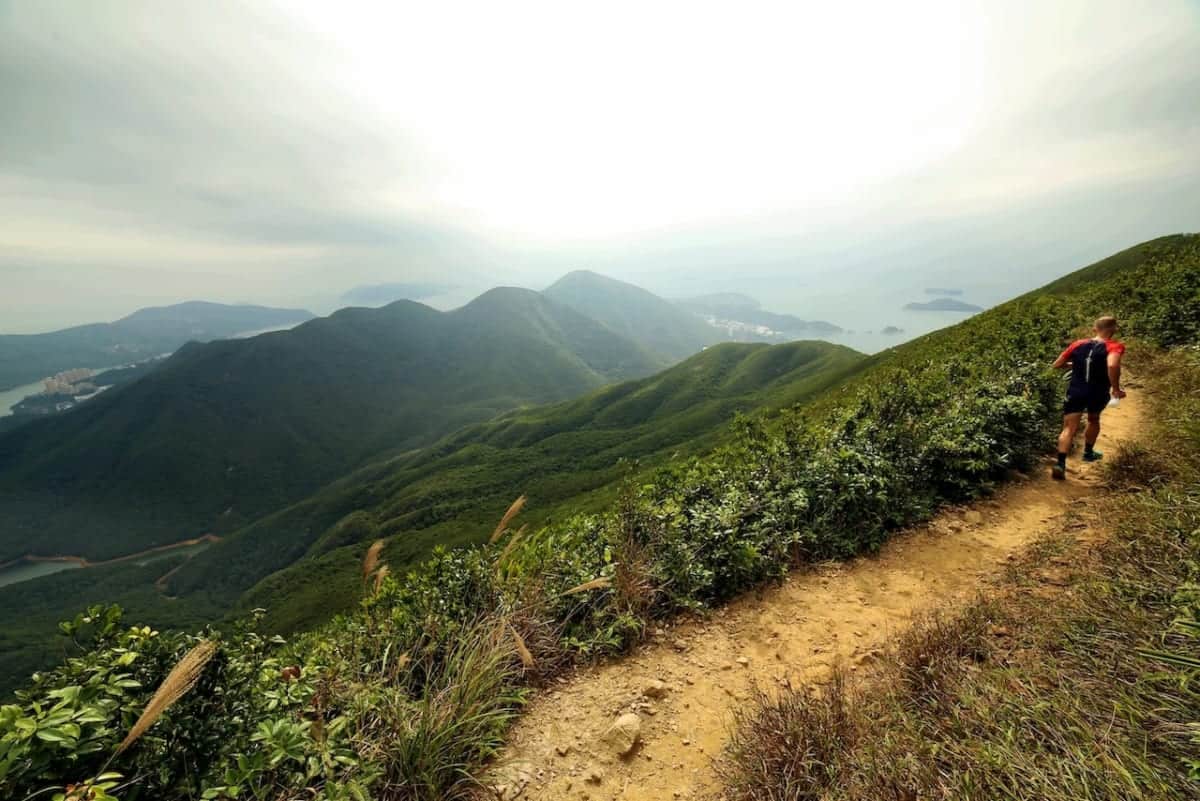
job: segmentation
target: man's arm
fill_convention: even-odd
[[[1121,388],[1120,384],[1121,370],[1121,362],[1124,351],[1116,351],[1108,354],[1107,359],[1107,366],[1111,389],[1112,396],[1118,398],[1123,398],[1127,395]]]
[[[1059,370],[1070,366],[1070,358],[1076,346],[1077,345],[1073,344],[1064,350],[1052,365],[1052,369]]]

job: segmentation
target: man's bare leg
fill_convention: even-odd
[[[1065,479],[1066,473],[1066,459],[1079,426],[1083,413],[1064,414],[1063,421],[1063,428],[1058,440],[1057,462],[1052,470],[1052,477],[1059,480]],[[1098,434],[1098,419],[1096,423]],[[1089,420],[1089,429],[1091,424]]]
[[[1100,414],[1088,414],[1088,422],[1084,434],[1085,444],[1084,459],[1088,461],[1094,461],[1100,458],[1099,452],[1094,451],[1094,446],[1098,438],[1100,431]]]

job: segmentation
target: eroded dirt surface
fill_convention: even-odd
[[[1061,527],[1070,502],[1098,491],[1100,465],[1085,465],[1074,457],[1068,482],[1051,481],[1048,462],[1036,475],[1009,483],[991,499],[943,513],[929,524],[894,537],[878,555],[795,573],[782,584],[744,597],[702,619],[687,620],[657,631],[650,641],[625,658],[582,670],[539,693],[511,733],[510,745],[495,774],[502,797],[552,801],[567,799],[706,799],[719,797],[720,787],[713,765],[725,742],[734,710],[748,699],[753,684],[765,688],[787,681],[796,687],[821,681],[839,659],[853,671],[874,659],[889,637],[919,612],[968,600],[984,588],[1023,547]],[[1105,414],[1099,450],[1112,450],[1116,441],[1133,438],[1141,410],[1134,394]],[[619,756],[600,740],[603,732],[622,714],[633,712],[640,718],[640,742],[629,755]]]

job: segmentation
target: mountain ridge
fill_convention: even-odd
[[[265,328],[299,323],[315,318],[312,313],[302,309],[287,309],[250,305],[232,305],[201,301],[187,301],[176,304],[142,308],[113,322],[85,324],[38,334],[0,334],[0,390],[9,389],[45,378],[65,370],[83,367],[96,369],[114,367],[174,351],[189,341],[219,339]]]
[[[188,344],[150,374],[53,419],[37,420],[0,437],[0,553],[16,556],[29,550],[21,544],[32,538],[35,553],[77,552],[75,531],[92,530],[81,555],[102,558],[122,555],[116,537],[131,551],[203,533],[228,531],[310,492],[378,451],[418,446],[462,425],[484,419],[516,405],[565,399],[620,378],[650,374],[658,365],[636,345],[587,318],[530,290],[492,292],[453,312],[441,312],[412,301],[399,301],[379,309],[345,309],[288,330],[245,339]]]
[[[690,356],[709,346],[728,338],[702,320],[642,288],[589,270],[576,270],[568,273],[543,291],[545,295],[599,321],[613,330],[644,344],[652,352],[656,353],[665,366]]]

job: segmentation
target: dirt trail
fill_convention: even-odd
[[[854,670],[874,657],[890,635],[920,611],[964,601],[986,585],[1005,561],[1041,536],[1058,529],[1071,501],[1098,491],[1099,465],[1085,465],[1075,458],[1067,482],[1052,482],[1047,465],[1034,476],[1008,484],[991,499],[967,507],[946,511],[929,524],[894,537],[878,555],[795,573],[781,585],[751,594],[701,619],[686,621],[662,631],[628,657],[582,671],[537,695],[511,734],[510,743],[496,775],[503,797],[550,801],[569,799],[626,799],[630,801],[715,797],[720,789],[713,765],[725,742],[733,710],[748,699],[753,683],[766,689],[786,680],[797,686],[821,680],[838,659]],[[1117,440],[1133,438],[1142,408],[1135,393],[1105,415],[1099,450],[1112,450]],[[628,757],[618,759],[598,739],[618,715],[637,712],[641,725],[640,744]]]

